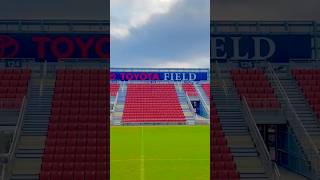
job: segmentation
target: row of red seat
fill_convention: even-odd
[[[108,163],[109,154],[105,153],[107,154],[102,153],[104,154],[49,154],[45,156],[43,156],[42,161],[44,163],[50,163],[48,162],[55,163],[70,163],[74,162],[80,165],[80,164],[88,162],[107,163]],[[85,170],[84,168],[83,170]]]
[[[46,149],[45,154],[86,154],[90,155],[93,154],[93,155],[100,154],[104,154],[108,153],[108,151],[106,145],[108,145],[104,142],[100,141],[97,142],[99,143],[86,144],[81,144],[73,146],[67,145],[69,146],[65,146],[65,144],[56,144],[53,146],[48,146]],[[59,146],[64,146],[62,147],[57,147]],[[91,138],[90,140],[92,140]]]
[[[108,82],[104,79],[106,78],[103,78],[99,80],[90,80],[92,79],[84,80],[80,80],[58,81],[56,83],[56,87],[80,87],[78,88],[85,87],[83,88],[90,87],[105,87],[105,86]]]
[[[297,83],[301,88],[305,97],[315,113],[319,120],[320,118],[320,73],[320,69],[293,69],[292,72],[294,78],[296,79]]]
[[[231,72],[231,76],[234,82],[234,84],[240,97],[244,97],[247,99],[249,107],[250,107],[254,109],[279,109],[280,105],[275,96],[273,89],[270,84],[262,69],[234,69],[229,72]],[[251,78],[254,76],[256,78]]]
[[[55,179],[76,180],[80,179],[93,180],[109,179],[109,113],[108,109],[109,103],[109,95],[107,90],[108,74],[106,70],[58,70],[56,78],[56,85],[53,99],[50,122],[49,122],[47,139],[41,169],[40,180]],[[90,78],[98,78],[102,80],[89,82]],[[86,84],[91,87],[87,88],[79,87]],[[82,177],[78,176],[80,171],[86,173],[81,173]],[[91,85],[97,87],[92,89]],[[82,167],[82,162],[85,163]]]
[[[238,93],[243,94],[248,93],[254,95],[251,93],[255,93],[259,95],[266,93],[267,94],[271,94],[273,98],[274,97],[273,93],[273,89],[269,86],[255,87],[250,86],[246,87],[240,86],[236,86],[237,88]]]
[[[0,80],[0,84],[2,87],[7,86],[22,87],[26,86],[28,83],[30,76],[26,76],[28,77],[25,77],[25,79],[12,80],[8,80],[2,79]]]
[[[107,136],[106,129],[102,129],[101,131],[87,131],[89,130],[83,131],[78,130],[72,131],[70,130],[69,132],[59,131],[53,131],[49,133],[48,133],[47,137],[51,139],[72,139],[76,138],[81,139],[87,139],[98,138],[103,139],[107,138]]]
[[[92,154],[96,155],[97,154],[106,154],[108,151],[106,145],[107,145],[106,142],[108,141],[92,141],[95,139],[88,139],[93,142],[95,143],[90,144],[86,144],[86,140],[82,143],[77,144],[73,146],[69,145],[55,143],[54,146],[48,146],[45,151],[45,154],[88,154],[88,155]]]
[[[239,173],[233,170],[219,170],[215,171],[212,171],[211,173],[211,177],[214,177],[214,179],[221,180],[238,180],[240,179],[239,174]]]
[[[14,94],[17,93],[26,93],[27,91],[27,87],[25,86],[12,87],[8,86],[10,87],[0,87],[0,94],[9,93],[9,94],[14,93]]]
[[[1,69],[0,72],[0,109],[14,109],[16,110],[20,108],[23,97],[26,95],[28,87],[28,83],[30,78],[31,71],[28,69]]]
[[[53,108],[51,112],[51,113],[53,116],[60,115],[75,115],[75,116],[79,114],[80,115],[103,115],[107,117],[108,112],[107,108],[98,108],[98,106],[96,107],[92,107],[89,109],[88,107],[82,108]]]
[[[120,86],[121,85],[112,83],[110,85],[110,95],[112,96],[116,96]]]
[[[63,108],[66,107],[71,107],[69,106],[76,107],[80,107],[78,108],[86,107],[91,106],[89,107],[97,106],[101,108],[105,108],[108,107],[108,103],[104,101],[105,102],[103,102],[96,100],[76,100],[69,102],[71,101],[65,100],[56,100],[52,102],[53,105],[59,107]]]
[[[201,85],[208,98],[210,99],[210,84],[208,83],[203,84]]]
[[[210,138],[211,144],[210,142],[211,152],[210,160],[211,172],[211,179],[223,179],[238,180],[240,177],[235,163],[226,139],[221,126],[214,103],[210,101],[211,105],[210,113],[211,119],[211,123]]]
[[[320,77],[320,75],[318,74],[298,74],[295,76],[297,80],[305,80],[302,82],[310,83],[308,82],[312,83],[317,82],[317,84],[318,84]]]
[[[185,83],[183,84],[182,85],[182,86],[184,90],[188,95],[189,96],[197,97],[198,95],[198,94],[193,84],[191,83]]]
[[[64,74],[70,76],[73,74],[81,74],[90,75],[99,74],[108,75],[110,74],[109,70],[105,69],[58,69],[56,73],[60,76],[60,75]]]
[[[59,123],[55,122],[57,123],[50,123],[49,127],[48,125],[48,130],[53,131],[65,131],[63,130],[70,131],[89,131],[104,131],[105,129],[100,124],[88,123],[89,122],[85,123]]]
[[[88,171],[80,170],[80,166],[79,169],[79,171],[53,171],[55,170],[42,171],[40,175],[40,179],[43,180],[108,180],[109,172],[107,171],[102,171],[98,172],[92,171]]]
[[[92,162],[80,163],[59,163],[53,163],[49,162],[43,164],[43,169],[46,171],[63,171],[67,172],[78,171],[95,171],[95,169],[98,169],[100,173],[101,172],[106,171],[106,169],[108,166],[108,164],[106,163],[96,163]]]
[[[234,171],[236,170],[236,166],[235,163],[231,162],[233,161],[222,162],[224,161],[220,162],[222,161],[216,161],[215,163],[214,159],[212,165],[214,170],[215,168],[218,172],[219,169],[219,171],[224,170],[234,170]]]
[[[87,90],[98,89],[102,89],[106,91],[108,90],[105,85],[106,85],[107,82],[105,81],[92,81],[77,83],[62,82],[58,81],[60,83],[56,83],[56,85],[57,89],[68,90],[72,91],[72,90],[76,89]]]
[[[71,102],[79,102],[84,100],[89,102],[92,101],[102,100],[106,101],[109,97],[110,96],[106,94],[106,92],[104,93],[70,93],[65,93],[55,94],[54,96],[54,100],[58,100],[60,101],[67,100]]]
[[[61,75],[56,79],[61,81],[63,82],[67,81],[71,82],[69,81],[75,81],[77,82],[86,80],[85,81],[91,80],[89,81],[103,80],[108,78],[109,77],[103,74],[98,74],[90,75],[86,74],[72,75],[67,75],[63,74]]]
[[[254,69],[233,69],[229,72],[233,75],[232,76],[247,74],[251,75],[255,75],[255,74],[259,75],[264,73],[262,69],[256,68],[252,68]]]
[[[72,138],[70,137],[66,139],[54,139],[54,138],[47,141],[46,142],[46,146],[53,148],[64,148],[68,147],[81,146],[86,147],[98,145],[99,147],[98,149],[107,149],[106,144],[107,146],[107,142],[109,142],[109,139],[106,138],[106,136],[102,136],[102,134],[104,132],[100,131],[96,132],[92,131],[92,134],[95,134],[96,136],[91,135],[91,131],[88,135],[91,137],[77,138],[79,136],[76,136]],[[76,131],[72,131],[70,132],[76,133]],[[98,134],[101,135],[101,136],[98,136]],[[85,132],[87,131],[83,131],[81,132]],[[78,135],[80,134],[76,134],[74,135]],[[104,146],[105,147],[100,147],[102,146]],[[71,135],[70,133],[69,136]]]
[[[3,81],[13,81],[24,80],[28,80],[30,78],[30,74],[28,73],[24,73],[26,74],[0,74],[0,82]]]
[[[305,92],[313,92],[317,93],[320,92],[320,83],[316,85],[307,85],[300,83],[299,84],[299,85],[304,87]],[[300,82],[302,81],[297,81]]]
[[[92,115],[79,115],[81,114],[76,115],[72,115],[68,114],[69,115],[59,115],[53,116],[50,118],[50,122],[53,123],[57,122],[62,123],[97,123],[101,124],[102,123],[106,123],[106,117],[102,115],[100,115],[100,116],[96,114]]]
[[[294,76],[299,75],[297,76],[303,75],[301,76],[308,75],[308,76],[312,75],[310,76],[315,75],[320,75],[320,70],[318,69],[309,68],[305,69],[292,69],[291,71]]]
[[[266,80],[266,77],[262,76],[256,76],[256,74],[237,74],[233,76],[233,79],[239,81],[239,82],[243,81],[248,82],[249,80],[254,81],[251,83],[260,83],[258,82]],[[258,84],[254,84],[252,85],[256,85]]]
[[[122,118],[124,122],[185,122],[185,117],[182,111],[175,88],[174,84],[128,84],[126,97],[124,109]],[[159,111],[153,111],[159,108]]]
[[[21,106],[22,99],[20,98],[9,98],[11,99],[5,98],[0,98],[0,109],[19,109]]]
[[[237,78],[235,77],[232,79],[236,80],[234,82],[237,87],[252,87],[256,88],[263,87],[267,87],[271,84],[266,80],[244,80],[240,79],[242,80],[237,80]],[[260,76],[255,76],[258,77]]]
[[[27,93],[3,93],[1,94],[0,95],[0,100],[9,101],[16,101],[20,100],[21,103],[21,101],[25,95]]]

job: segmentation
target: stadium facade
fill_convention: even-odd
[[[0,25],[0,72],[1,76],[0,121],[0,149],[1,156],[0,161],[1,175],[0,179],[6,180],[11,179],[95,179],[109,179],[109,110],[109,60],[110,48],[109,21],[28,20],[1,20]]]
[[[317,95],[319,84],[319,62],[319,26],[318,22],[308,21],[211,21],[211,82],[218,82],[211,85],[211,134],[211,179],[233,179],[235,171],[239,173],[239,179],[320,179],[319,135],[320,131]],[[224,163],[230,163],[229,158],[219,158],[230,151],[237,168],[225,169]],[[222,130],[227,142],[222,145],[217,142],[217,138],[214,132]],[[221,152],[226,143],[230,150]],[[287,174],[297,174],[291,177]]]

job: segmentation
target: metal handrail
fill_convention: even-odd
[[[222,88],[224,92],[226,98],[229,94],[228,89],[224,78],[222,76],[221,69],[220,69],[218,61],[215,61],[216,67],[217,81],[218,79],[222,81]],[[218,85],[218,82],[217,83]]]
[[[246,98],[243,95],[242,97],[243,101],[242,102],[243,106],[243,110],[245,113],[245,119],[248,125],[251,136],[252,137],[255,144],[260,155],[262,162],[263,160],[263,165],[266,170],[268,175],[274,179],[277,180],[281,179],[280,178],[280,174],[277,165],[274,163],[273,163],[269,152],[261,135],[254,119],[250,109],[247,102]]]
[[[310,161],[312,170],[314,174],[313,175],[316,180],[320,177],[320,160],[319,151],[317,147],[314,143],[304,127],[299,117],[294,109],[292,104],[283,87],[280,82],[279,78],[278,77],[275,73],[271,64],[269,62],[267,70],[270,71],[271,76],[273,81],[276,85],[276,87],[278,91],[284,99],[284,104],[285,106],[281,108],[285,108],[284,112],[286,116],[288,121],[292,128],[298,140],[306,155],[308,160]]]
[[[187,92],[185,92],[185,94],[187,99],[187,103],[189,107],[189,108],[192,113],[194,120],[196,117],[196,111],[192,105],[191,102],[190,98]]]
[[[112,110],[113,113],[115,110],[115,108],[117,104],[119,93],[120,92],[117,92],[114,102]]]
[[[200,98],[200,101],[202,101],[204,105],[204,107],[207,113],[210,114],[210,110],[208,105],[206,101],[202,95],[198,87],[196,87],[196,89]],[[210,102],[210,99],[209,100]]]
[[[27,99],[26,96],[24,96],[20,109],[19,115],[16,127],[13,135],[12,142],[10,146],[9,152],[5,155],[7,159],[6,162],[6,164],[3,164],[2,179],[2,180],[6,180],[9,179],[11,170],[13,165],[13,163],[12,161],[14,157],[18,141],[20,138],[21,130],[23,123],[24,116],[25,112]]]

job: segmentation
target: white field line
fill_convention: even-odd
[[[145,171],[144,167],[145,163],[144,154],[144,129],[142,125],[141,132],[141,148],[140,163],[140,180],[144,180],[145,178],[144,173],[145,175]]]
[[[152,159],[144,159],[142,160],[145,161],[209,161],[209,159],[174,159],[176,158],[168,159],[154,159],[150,158]],[[130,159],[116,160],[112,160],[110,161],[118,162],[133,161],[140,161],[143,159],[138,158],[139,159]]]

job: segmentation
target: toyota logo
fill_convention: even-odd
[[[0,58],[12,58],[16,57],[17,54],[19,49],[19,45],[17,41],[9,36],[5,35],[0,35]]]

